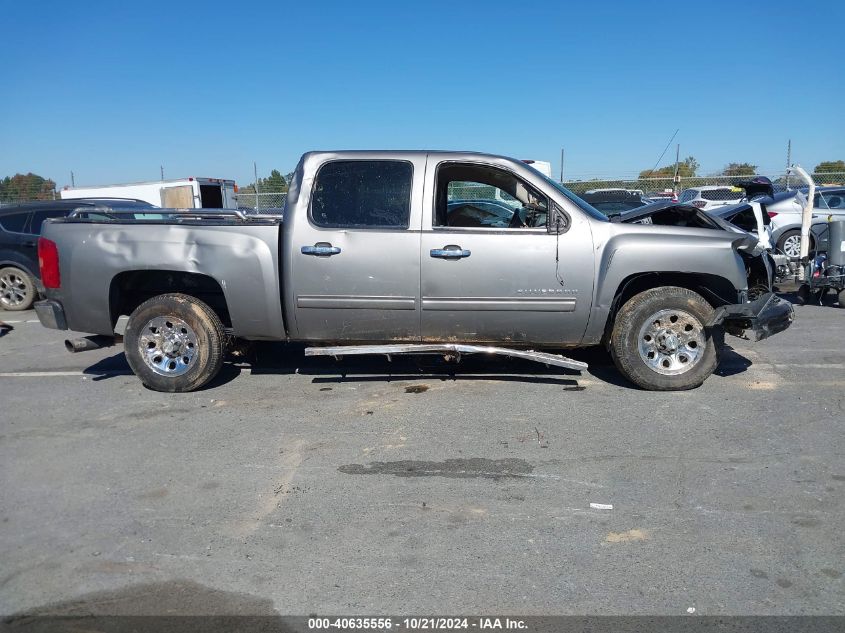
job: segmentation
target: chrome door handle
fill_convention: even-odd
[[[301,246],[301,254],[324,256],[328,256],[341,253],[341,249],[338,247],[333,247],[331,244],[319,243],[312,246]]]
[[[441,249],[430,249],[430,256],[437,258],[456,259],[469,257],[471,254],[470,250],[461,249],[459,246],[451,246],[451,245]]]

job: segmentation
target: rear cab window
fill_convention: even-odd
[[[321,228],[408,229],[410,221],[411,195],[414,168],[410,162],[399,160],[339,160],[324,163],[318,171],[313,190],[309,213],[311,223]]]

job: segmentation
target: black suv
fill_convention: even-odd
[[[75,209],[81,207],[109,206],[122,209],[155,208],[148,203],[138,200],[103,198],[87,198],[72,200],[40,201],[0,207],[0,309],[15,311],[27,310],[43,289],[40,282],[37,249],[37,242],[43,222],[48,218],[63,217]]]

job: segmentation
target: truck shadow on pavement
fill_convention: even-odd
[[[569,390],[583,390],[578,381],[591,376],[611,385],[632,388],[631,384],[619,374],[607,352],[600,347],[561,351],[568,357],[588,363],[590,372],[580,372],[513,358],[464,355],[459,363],[445,361],[442,357],[434,355],[418,356],[394,356],[389,360],[384,356],[350,356],[337,359],[326,357],[304,357],[304,344],[262,343],[254,344],[243,356],[229,359],[216,378],[201,389],[211,389],[234,381],[244,370],[256,375],[284,375],[297,374],[312,377],[313,383],[380,382],[415,380],[423,378],[446,381],[501,381],[559,385]],[[93,363],[82,372],[96,381],[132,374],[123,352]],[[742,373],[751,366],[752,362],[726,343],[723,349],[716,375],[724,377]]]
[[[119,633],[136,633],[140,631],[197,632],[247,630],[276,631],[293,631],[280,617],[269,598],[211,588],[189,580],[171,580],[126,586],[120,589],[84,594],[68,601],[40,606],[2,618],[0,628],[5,631],[109,631]]]

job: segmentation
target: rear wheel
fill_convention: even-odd
[[[718,361],[716,340],[712,331],[705,327],[714,310],[699,294],[685,288],[666,286],[645,291],[634,296],[623,305],[616,317],[611,337],[611,353],[618,370],[633,383],[645,389],[670,391],[691,389],[699,386],[714,372]]]
[[[16,267],[11,266],[0,269],[0,307],[9,311],[20,311],[29,309],[36,298],[36,290],[34,278],[25,271]]]
[[[791,259],[800,259],[801,234],[800,230],[790,230],[783,233],[778,240],[777,249],[782,252]],[[809,246],[808,251],[814,250],[814,241],[812,236],[809,236]]]
[[[222,367],[225,350],[225,336],[222,323],[214,311],[205,303],[188,295],[178,294],[167,294],[154,297],[139,306],[130,316],[124,336],[124,348],[129,365],[145,386],[156,391],[171,392],[188,392],[200,388],[215,377]]]

